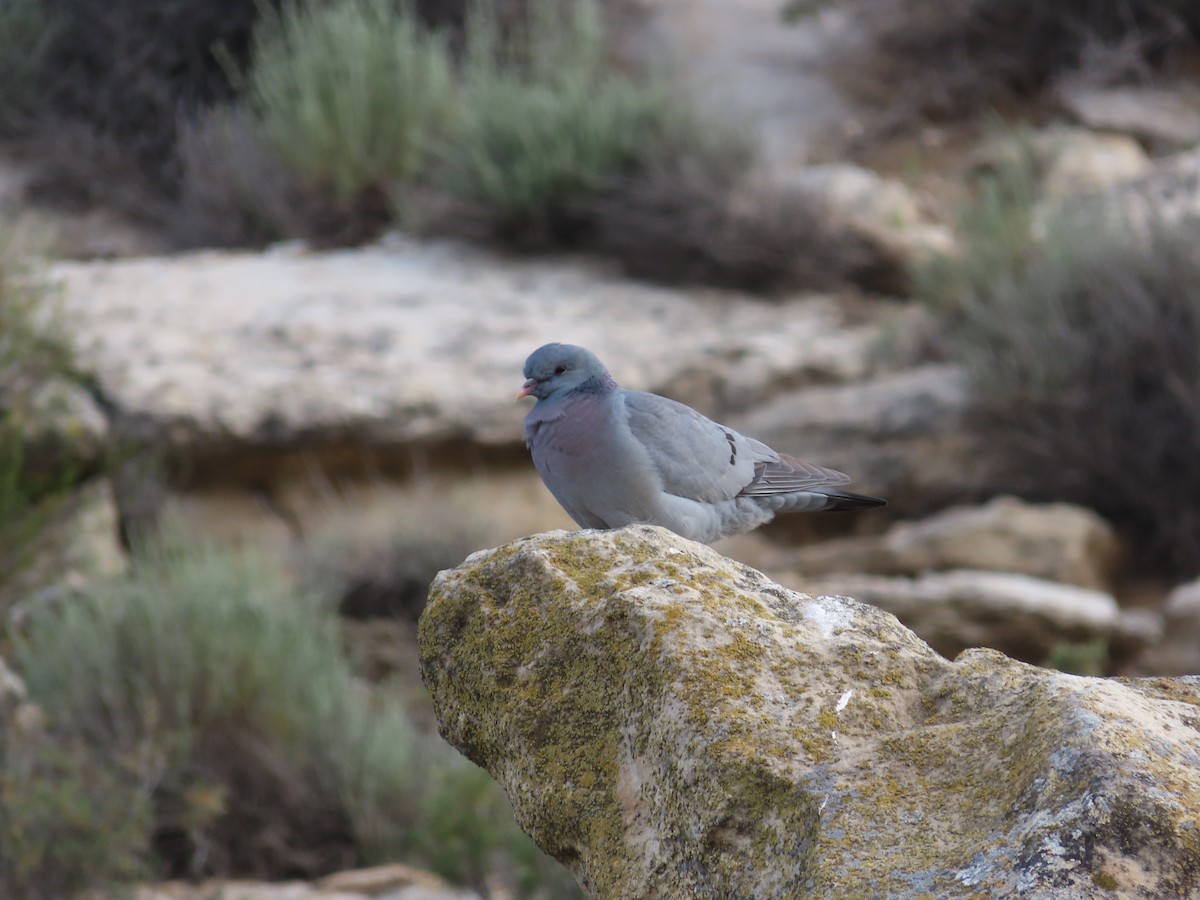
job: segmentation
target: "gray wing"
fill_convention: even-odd
[[[703,502],[714,502],[731,499],[754,480],[756,461],[746,438],[736,432],[709,419],[687,406],[672,400],[644,392],[624,391],[622,395],[629,429],[633,438],[644,448],[667,493]]]
[[[793,457],[771,451],[777,459],[760,461],[756,466],[754,479],[740,491],[742,496],[763,496],[801,491],[819,487],[845,484],[850,482],[850,477],[838,471],[802,461]]]
[[[741,496],[765,496],[849,483],[850,477],[840,472],[812,464],[777,452],[766,445],[709,419],[684,404],[649,393],[626,391],[622,394],[631,436],[644,447],[667,493],[704,502],[715,502]]]

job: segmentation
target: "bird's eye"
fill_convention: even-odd
[[[560,375],[564,374],[566,370],[565,366],[560,365],[555,368],[554,373],[556,375]]]

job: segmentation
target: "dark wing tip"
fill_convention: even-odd
[[[887,501],[883,499],[845,491],[828,490],[820,492],[832,500],[832,504],[825,507],[824,511],[834,512],[845,511],[854,511],[882,507],[887,505]]]

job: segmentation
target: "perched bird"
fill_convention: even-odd
[[[544,483],[570,516],[584,528],[613,528],[635,523],[662,525],[684,537],[705,543],[755,529],[781,512],[858,510],[885,505],[884,500],[843,491],[836,487],[851,481],[847,475],[778,453],[766,445],[711,420],[684,404],[651,393],[622,389],[594,354],[578,346],[550,343],[530,354],[523,369],[526,379],[517,397],[534,396],[537,401],[525,418],[525,440]]]

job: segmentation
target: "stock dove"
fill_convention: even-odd
[[[534,396],[537,401],[525,418],[525,438],[534,462],[546,486],[570,516],[583,528],[614,528],[635,523],[661,525],[686,538],[706,543],[755,529],[781,512],[858,510],[885,505],[886,501],[838,489],[851,480],[847,475],[776,452],[763,443],[713,421],[684,404],[653,394],[621,388],[594,354],[580,347],[552,342],[530,354],[524,366],[525,381],[517,397]]]

